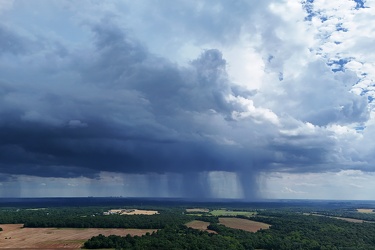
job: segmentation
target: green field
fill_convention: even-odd
[[[222,209],[218,210],[213,210],[209,213],[212,214],[214,216],[235,216],[240,215],[249,217],[252,216],[256,215],[256,212],[250,211],[235,211],[229,210]]]

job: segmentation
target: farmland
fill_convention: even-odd
[[[219,218],[219,222],[223,225],[230,228],[238,229],[250,232],[256,232],[262,229],[269,229],[269,228],[271,225],[265,223],[238,218]]]
[[[206,231],[210,233],[216,233],[215,231],[207,229],[210,224],[211,223],[197,220],[194,220],[185,224],[186,226],[191,228],[203,231]]]
[[[60,207],[28,200],[28,204],[13,203],[0,206],[0,239],[0,248],[27,249],[77,249],[83,246],[87,248],[150,249],[278,249],[371,249],[375,250],[375,223],[365,223],[375,221],[375,215],[368,210],[364,213],[357,210],[358,207],[369,209],[375,207],[375,203],[367,204],[359,204],[348,202],[284,202],[249,203],[209,202],[158,201],[119,199],[107,199],[101,203],[95,199],[89,199],[83,206],[74,199],[74,205],[68,206],[69,200]],[[351,223],[356,220],[362,220],[364,223]],[[125,217],[122,213],[129,214]]]
[[[0,227],[4,229],[0,234],[0,249],[7,248],[21,249],[22,248],[33,248],[42,249],[40,248],[57,249],[61,248],[68,249],[78,249],[82,247],[85,241],[96,235],[101,234],[106,236],[115,235],[125,236],[129,234],[133,236],[137,235],[140,236],[146,234],[147,232],[151,233],[155,231],[150,229],[104,229],[100,228],[80,229],[70,229],[46,228],[23,228],[23,224],[2,224]]]

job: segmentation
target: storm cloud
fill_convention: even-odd
[[[258,190],[257,176],[263,172],[316,173],[354,169],[372,172],[374,143],[368,139],[374,134],[371,89],[363,84],[372,76],[371,70],[365,74],[360,69],[343,65],[341,70],[336,70],[331,57],[343,54],[323,47],[329,42],[322,32],[324,23],[318,14],[311,15],[320,4],[262,1],[238,1],[230,6],[217,0],[199,4],[181,1],[172,4],[164,1],[152,8],[145,3],[83,1],[76,4],[72,2],[50,2],[36,14],[23,15],[31,3],[25,1],[15,1],[0,13],[0,66],[0,170],[2,179],[14,180],[17,176],[101,180],[104,172],[145,177],[149,183],[148,195],[163,196],[166,190],[181,190],[176,195],[194,197],[231,196],[226,190],[215,189],[215,185],[226,180],[231,183],[226,185],[236,192],[235,197],[256,198]],[[260,61],[242,61],[250,68],[261,61],[262,66],[254,79],[261,79],[261,84],[233,81],[233,64],[228,58],[233,58],[232,47],[245,48],[251,47],[255,58]],[[352,63],[356,60],[363,64],[374,59],[360,57],[352,44]],[[364,15],[354,1],[347,1],[351,15]],[[336,45],[341,47],[338,34],[343,29],[333,29],[330,34],[336,35]],[[36,8],[47,2],[36,0]],[[56,11],[56,17],[42,15]],[[287,17],[285,11],[289,8],[293,13]]]

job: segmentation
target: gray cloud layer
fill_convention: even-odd
[[[225,74],[225,61],[218,50],[207,50],[187,68],[181,68],[161,58],[151,55],[138,42],[133,40],[116,27],[101,23],[91,28],[94,36],[94,55],[90,62],[75,58],[67,63],[75,67],[68,70],[80,76],[70,82],[64,82],[65,75],[55,81],[43,80],[36,82],[31,78],[25,85],[3,81],[1,88],[2,111],[1,134],[3,171],[14,174],[22,173],[46,176],[57,176],[89,174],[100,170],[143,173],[148,172],[181,172],[231,168],[229,162],[235,162],[238,152],[224,156],[220,152],[225,151],[225,146],[219,145],[205,138],[205,133],[215,134],[219,131],[209,131],[211,126],[201,119],[216,118],[226,125],[225,117],[230,116],[231,106],[224,98],[231,90]],[[59,68],[50,75],[57,75]]]
[[[252,32],[264,42],[259,51],[266,59],[265,70],[270,76],[258,91],[251,92],[232,83],[227,72],[228,64],[221,50],[209,48],[184,67],[150,51],[145,44],[133,37],[138,33],[122,27],[114,18],[106,17],[99,21],[85,22],[81,29],[91,37],[86,45],[72,45],[57,37],[47,38],[41,35],[23,34],[4,25],[0,26],[0,76],[0,170],[3,174],[54,177],[66,177],[87,176],[94,179],[101,171],[129,173],[181,173],[187,176],[185,181],[200,172],[213,171],[237,172],[252,180],[255,172],[266,171],[314,172],[348,168],[370,169],[366,163],[369,154],[363,156],[344,138],[338,138],[331,127],[365,123],[369,117],[367,98],[350,93],[350,89],[359,79],[352,71],[334,73],[322,59],[308,61],[298,76],[293,78],[287,76],[287,61],[306,49],[279,39],[276,32],[285,21],[268,10],[266,2],[249,4],[238,0],[237,5],[194,6],[189,2],[181,2],[182,5],[160,5],[149,18],[158,19],[170,13],[181,13],[156,22],[162,26],[148,28],[175,35],[179,40],[185,32],[186,40],[204,44],[217,40],[223,45],[234,43],[230,40],[239,38],[241,31]],[[259,21],[260,26],[247,24],[246,18]],[[265,20],[256,10],[262,10],[270,19]],[[271,27],[263,23],[271,20],[275,26]],[[163,30],[177,26],[177,31]],[[202,187],[190,192],[201,193]]]

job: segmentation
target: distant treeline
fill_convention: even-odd
[[[195,218],[193,217],[185,215],[178,210],[168,210],[155,215],[103,215],[103,209],[99,210],[90,208],[67,208],[65,209],[51,209],[29,210],[12,210],[0,212],[0,224],[12,224],[19,223],[24,224],[24,227],[41,228],[51,227],[66,228],[127,228],[150,229],[160,229],[164,228],[168,225],[183,224]]]
[[[329,216],[338,217],[342,217],[355,219],[367,221],[371,221],[375,222],[375,214],[373,213],[360,213],[356,211],[344,209],[340,209],[342,210],[335,210],[323,211],[319,212],[319,214]]]

